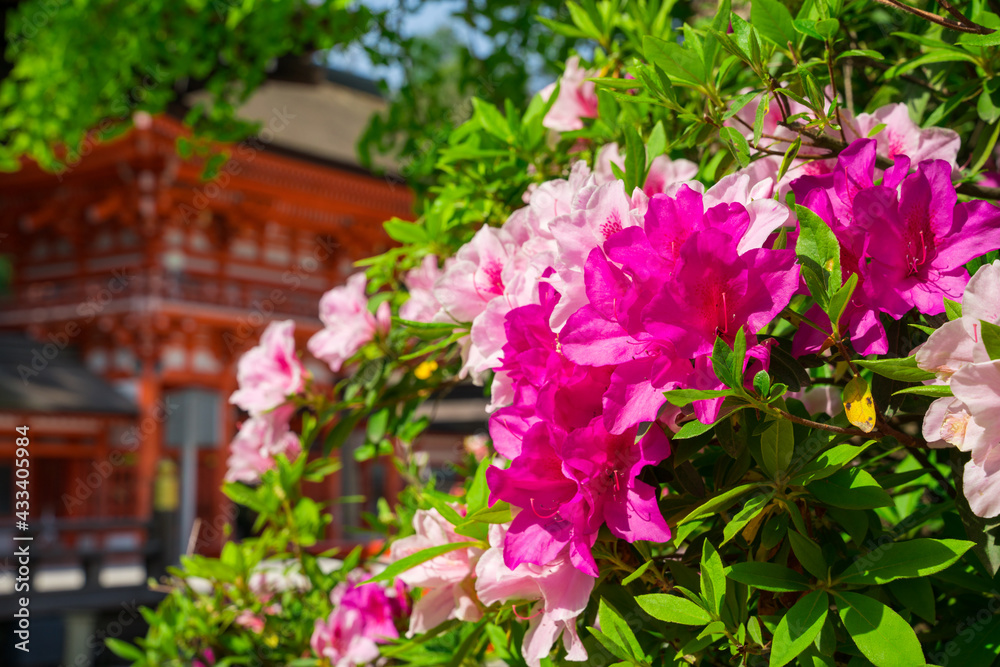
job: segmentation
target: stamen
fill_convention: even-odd
[[[537,516],[544,519],[551,518],[555,516],[559,513],[559,507],[557,506],[552,512],[548,514],[544,514],[540,511],[535,506],[534,498],[532,496],[529,500],[530,506]]]
[[[978,323],[973,323],[972,328],[973,326],[973,333],[974,343],[978,343]]]
[[[514,614],[519,620],[523,621],[527,621],[532,619],[540,615],[545,607],[539,606],[535,612],[528,616],[522,616],[517,610],[516,605],[512,605],[512,610]]]

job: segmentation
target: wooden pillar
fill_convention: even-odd
[[[162,400],[162,389],[159,374],[156,368],[156,363],[151,355],[144,355],[139,384],[138,399],[140,410],[138,429],[138,446],[135,453],[137,462],[136,513],[138,517],[149,519],[152,515],[152,492],[155,479],[156,467],[162,453],[164,429],[167,412]]]

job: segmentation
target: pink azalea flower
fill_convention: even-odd
[[[907,156],[913,164],[928,160],[943,160],[953,168],[957,168],[957,155],[961,144],[959,135],[953,130],[936,127],[922,129],[911,119],[906,105],[901,103],[884,105],[872,113],[861,113],[851,122],[849,118],[845,124],[850,141],[852,133],[856,138],[874,138],[877,144],[877,154],[894,161],[897,156]],[[870,134],[880,125],[886,126],[874,135]]]
[[[523,563],[512,569],[505,564],[503,553],[504,539],[508,526],[496,524],[490,527],[489,536],[491,547],[482,556],[476,566],[476,592],[481,602],[486,605],[514,600],[537,600],[530,614],[529,626],[522,645],[522,652],[529,666],[538,667],[542,659],[548,656],[561,634],[568,661],[585,661],[588,655],[576,631],[576,619],[586,609],[595,581],[594,577],[583,573],[573,566],[567,553],[563,552],[552,561],[541,566]]]
[[[290,431],[289,422],[295,411],[294,406],[288,404],[272,411],[246,420],[241,426],[230,446],[231,453],[227,461],[226,480],[256,483],[264,472],[275,467],[275,457],[280,454],[290,459],[295,458],[302,452],[298,437]]]
[[[414,605],[407,636],[411,637],[428,631],[449,619],[456,619],[473,622],[481,619],[481,611],[470,593],[473,570],[482,550],[474,548],[465,548],[442,554],[400,574],[399,579],[409,586],[425,589],[423,595]],[[452,525],[436,509],[416,511],[413,523],[416,534],[397,540],[392,546],[392,559],[397,560],[431,547],[452,543],[468,541],[469,538],[456,534]]]
[[[304,367],[296,355],[294,333],[295,324],[292,320],[270,323],[261,336],[260,343],[242,356],[238,362],[237,373],[239,388],[230,398],[229,402],[254,415],[258,415],[285,403],[289,396],[301,392],[304,387]]]
[[[234,621],[234,623],[251,631],[258,634],[262,632],[265,624],[263,619],[252,612],[252,611],[245,609],[238,615]]]
[[[485,310],[488,303],[504,293],[502,272],[514,249],[513,243],[505,232],[485,225],[456,254],[453,262],[446,266],[444,272],[437,280],[434,287],[434,295],[446,315],[456,322],[471,322]]]
[[[409,299],[400,307],[399,316],[403,319],[420,322],[433,322],[440,311],[441,307],[434,295],[433,289],[435,281],[442,275],[436,255],[426,255],[420,266],[411,270],[403,277],[403,281],[409,293]]]
[[[391,318],[390,307],[386,301],[381,304],[374,316],[369,311],[365,289],[367,280],[362,272],[349,277],[345,285],[334,288],[322,296],[320,303],[320,317],[325,327],[308,341],[308,349],[317,358],[327,363],[334,372],[339,372],[344,362],[375,338],[376,334],[385,335],[389,330]]]
[[[942,325],[916,352],[916,360],[919,367],[936,373],[935,384],[949,384],[955,397],[939,398],[930,405],[923,422],[923,436],[932,447],[953,446],[973,456],[965,468],[963,488],[973,510],[978,516],[991,517],[1000,514],[1000,445],[994,435],[1000,419],[1000,362],[990,360],[981,336],[981,321],[1000,324],[1000,260],[980,268],[967,284],[962,299],[963,317]]]
[[[950,384],[956,399],[962,402],[969,415],[961,448],[971,452],[972,458],[966,468],[966,478],[972,483],[964,489],[973,512],[980,516],[991,517],[1000,514],[1000,496],[996,492],[1000,487],[1000,446],[995,435],[1000,427],[1000,361],[992,361],[984,363],[969,364],[959,370],[952,376]],[[974,432],[970,427],[972,420],[976,423]]]
[[[597,116],[598,106],[595,84],[585,80],[593,74],[580,68],[578,56],[567,59],[565,71],[559,82],[558,96],[543,120],[543,126],[556,131],[563,132],[582,129],[584,127],[583,118],[593,118]],[[557,85],[553,83],[543,89],[540,93],[543,99],[548,100],[555,91]]]
[[[693,180],[698,173],[698,165],[686,159],[671,160],[667,155],[660,155],[653,159],[650,165],[646,180],[642,188],[647,196],[665,192],[669,186]],[[624,157],[621,153],[617,143],[610,143],[601,148],[595,159],[595,168],[594,172],[598,185],[616,180],[610,164],[614,164],[623,171],[625,167]]]

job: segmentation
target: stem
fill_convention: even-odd
[[[837,98],[837,90],[835,80],[833,57],[832,40],[827,40],[826,57],[828,72],[830,79],[830,84],[833,92],[831,101],[834,105],[835,113],[842,141],[846,144],[847,142],[840,111],[840,104]]]

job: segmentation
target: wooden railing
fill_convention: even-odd
[[[18,597],[29,597],[31,613],[38,614],[73,609],[97,610],[114,608],[123,602],[135,600],[139,604],[154,604],[163,594],[150,591],[145,582],[150,577],[159,577],[168,565],[163,537],[158,535],[153,523],[134,519],[82,518],[45,520],[35,519],[29,532],[17,531],[14,522],[9,520],[0,521],[0,562],[4,563],[3,572],[17,576],[19,563],[14,551],[27,544],[29,555],[30,589],[25,592],[12,591],[0,594],[0,617],[7,617],[18,608]],[[101,582],[101,573],[106,567],[143,565],[145,573],[141,583],[121,586],[104,586]],[[37,585],[41,577],[65,570],[83,572],[82,587],[38,591]],[[14,540],[13,536],[33,538],[29,540]],[[128,538],[116,542],[115,537]]]

